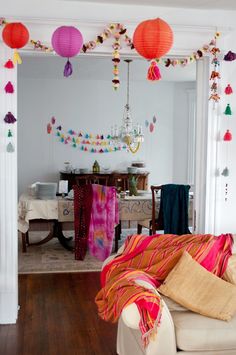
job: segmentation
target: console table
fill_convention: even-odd
[[[138,178],[137,187],[138,190],[148,190],[148,178],[149,172],[138,172],[134,174],[130,174],[126,172],[116,172],[104,173],[106,172],[98,173],[92,173],[92,172],[84,174],[69,172],[60,171],[60,180],[68,180],[68,190],[72,189],[73,185],[78,184],[76,185],[81,185],[89,183],[98,183],[103,185],[112,186],[116,186],[119,191],[124,191],[129,189],[129,177],[132,175]]]

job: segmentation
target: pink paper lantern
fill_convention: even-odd
[[[82,47],[83,43],[83,38],[81,32],[76,28],[72,26],[61,26],[55,30],[52,36],[51,43],[52,41],[52,46],[56,53],[62,57],[67,57],[68,59],[64,69],[64,76],[67,77],[71,75],[73,70],[69,58],[76,56],[80,51]]]

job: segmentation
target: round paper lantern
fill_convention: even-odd
[[[2,37],[5,44],[11,48],[15,49],[13,57],[13,61],[16,63],[21,64],[22,62],[21,58],[16,50],[25,46],[29,40],[29,32],[25,25],[21,23],[10,23],[5,25],[3,30],[2,33]]]
[[[152,59],[159,58],[166,54],[171,48],[173,43],[173,32],[170,26],[166,22],[159,18],[155,19],[147,20],[140,23],[135,30],[133,37],[133,43],[135,48],[140,55],[147,59]]]
[[[80,51],[82,47],[83,43],[83,38],[81,32],[76,28],[72,26],[62,26],[58,28],[54,31],[54,32],[51,40],[53,48],[57,54],[63,57],[67,57],[68,59],[68,60],[65,66],[64,72],[64,76],[69,77],[72,73],[72,67],[71,62],[70,64],[69,58],[76,56]]]

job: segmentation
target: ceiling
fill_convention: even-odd
[[[85,2],[114,4],[129,5],[156,6],[167,7],[186,8],[201,9],[205,10],[210,9],[234,10],[236,10],[236,0],[144,0],[90,0]],[[62,0],[65,1],[71,1],[84,2],[79,0]]]
[[[19,77],[30,78],[42,78],[63,79],[63,71],[66,59],[56,56],[30,56],[26,55],[22,57],[24,62],[18,68]],[[73,74],[69,80],[105,80],[109,81],[112,80],[112,75],[113,67],[111,57],[100,57],[93,55],[81,55],[71,60],[73,67]],[[187,81],[196,81],[196,66],[194,63],[188,65],[184,68],[179,66],[166,68],[164,65],[159,65],[162,76],[162,81],[180,82]],[[140,59],[135,59],[130,65],[130,80],[135,81],[145,81],[149,64],[146,60]],[[122,59],[119,66],[119,77],[121,81],[126,81],[127,75],[127,65]]]

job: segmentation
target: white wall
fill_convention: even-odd
[[[75,168],[84,167],[91,168],[96,158],[101,166],[108,166],[112,169],[119,169],[123,170],[134,160],[141,159],[146,162],[147,170],[151,171],[149,183],[165,183],[173,181],[173,123],[174,101],[174,82],[167,82],[151,83],[145,80],[141,81],[137,80],[131,84],[130,100],[133,118],[142,124],[145,136],[145,141],[138,153],[134,155],[125,151],[121,152],[102,154],[98,154],[83,152],[58,142],[57,138],[46,133],[46,126],[52,116],[56,117],[58,126],[60,123],[66,130],[73,129],[91,133],[108,133],[112,124],[121,123],[126,96],[126,83],[122,82],[120,89],[116,92],[112,89],[111,80],[94,80],[90,76],[88,80],[79,80],[76,75],[70,79],[65,79],[61,76],[48,78],[42,74],[48,70],[39,69],[39,61],[27,58],[19,69],[18,94],[19,120],[18,124],[19,136],[18,144],[19,154],[18,162],[19,184],[19,193],[25,191],[27,186],[35,181],[54,181],[59,179],[59,170],[63,168],[65,161],[70,161]],[[154,133],[150,133],[144,126],[145,119],[151,121],[154,114],[157,118]],[[185,120],[185,111],[178,120]],[[42,61],[42,66],[48,66],[47,61]]]
[[[194,96],[196,82],[184,82],[182,83],[175,83],[174,88],[174,96],[173,129],[173,182],[176,183],[185,184],[189,183],[188,178],[188,159],[189,139],[188,135],[189,129],[189,105],[190,91],[192,91]],[[194,139],[192,136],[190,139]]]

